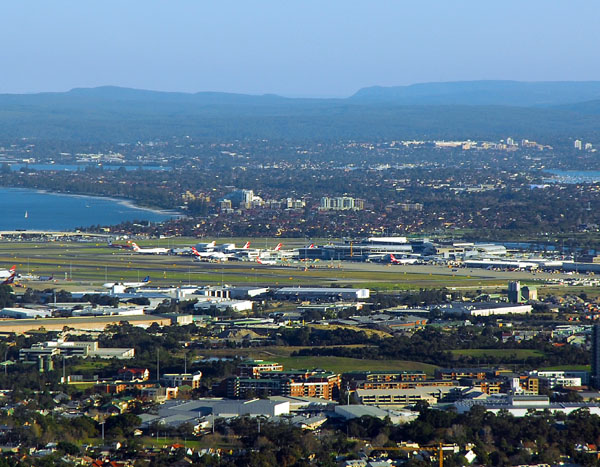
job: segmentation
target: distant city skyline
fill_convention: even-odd
[[[132,0],[128,1],[81,2],[61,0],[49,3],[26,0],[5,5],[0,38],[5,46],[0,51],[0,93],[28,93],[110,85],[154,90],[191,92],[212,91],[254,94],[272,93],[292,97],[347,97],[363,87],[407,85],[415,83],[473,80],[572,81],[600,80],[600,69],[595,50],[600,38],[596,24],[600,8],[596,2],[577,0],[569,2],[541,0],[492,2],[427,0],[419,2],[376,1],[368,2],[332,0],[326,3],[313,0],[289,2],[266,0],[259,2],[226,1],[212,3],[187,0],[169,2]]]

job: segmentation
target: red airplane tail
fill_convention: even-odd
[[[10,285],[14,283],[15,278],[15,274],[13,272],[13,274],[2,282],[2,285]]]

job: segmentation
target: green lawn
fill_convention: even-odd
[[[351,371],[366,370],[421,370],[432,376],[437,366],[419,362],[399,360],[371,360],[357,359],[345,357],[323,356],[301,356],[299,357],[277,357],[277,361],[283,364],[285,369],[319,368],[340,373]]]
[[[109,361],[99,361],[85,360],[69,368],[70,371],[75,372],[81,372],[92,371],[102,369],[108,366],[113,362]]]
[[[559,371],[564,370],[587,371],[591,371],[591,365],[559,365],[555,366],[547,367],[540,369],[540,371]]]
[[[501,358],[525,359],[531,357],[544,357],[543,353],[537,350],[527,349],[459,349],[457,350],[451,350],[451,354],[458,356],[483,357],[485,356]]]

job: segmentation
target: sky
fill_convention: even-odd
[[[99,1],[65,0],[21,0],[3,3],[0,12],[0,93],[27,93],[109,85],[158,90],[191,92],[216,91],[255,94],[271,93],[293,97],[347,97],[363,87],[405,85],[423,82],[499,79],[530,81],[600,80],[598,49],[600,42],[600,2],[593,0],[452,0],[235,0],[103,0]]]

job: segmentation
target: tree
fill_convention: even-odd
[[[11,307],[14,303],[14,296],[12,288],[8,285],[0,285],[0,308]]]

